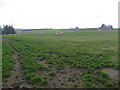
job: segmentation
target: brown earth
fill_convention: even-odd
[[[45,80],[46,79],[48,82],[48,84],[43,87],[46,88],[55,88],[53,87],[60,88],[73,88],[73,87],[77,88],[81,88],[80,85],[81,82],[82,84],[82,80],[80,78],[80,72],[84,71],[84,69],[70,68],[69,66],[65,65],[65,68],[61,70],[59,70],[56,68],[55,67],[49,68],[49,71],[42,70],[44,71],[40,70],[37,70],[35,73],[35,74],[43,76]],[[50,65],[45,62],[47,61],[37,61],[40,63],[46,66],[48,66]],[[49,76],[49,72],[52,72],[50,71],[55,71],[56,73],[56,75],[54,76]],[[75,84],[78,86],[73,85]]]

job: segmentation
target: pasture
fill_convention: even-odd
[[[14,88],[18,87],[19,88],[24,88],[22,87],[31,88],[107,88],[113,88],[118,87],[118,69],[119,71],[118,62],[118,31],[106,31],[84,30],[69,30],[65,29],[67,30],[44,30],[22,31],[18,31],[17,35],[4,35],[2,36],[3,40],[2,45],[3,45],[2,56],[2,66],[3,66],[2,70],[3,84],[3,88],[9,87]]]

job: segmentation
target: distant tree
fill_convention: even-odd
[[[3,25],[2,35],[3,34],[16,34],[15,30],[14,30],[13,26],[7,25]]]
[[[75,29],[79,29],[79,27],[75,27]]]
[[[2,29],[0,25],[0,36],[2,33]]]

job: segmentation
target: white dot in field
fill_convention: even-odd
[[[40,32],[40,34],[43,34],[43,32]]]
[[[57,32],[56,34],[58,34]]]

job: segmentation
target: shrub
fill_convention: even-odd
[[[95,74],[97,74],[103,78],[107,80],[110,80],[110,77],[105,73],[99,70],[95,72],[97,73]]]
[[[34,74],[27,74],[26,77],[27,80],[31,80],[34,76]]]
[[[92,86],[92,83],[90,82],[85,82],[85,84],[84,82],[85,86],[90,87]]]
[[[47,80],[43,80],[42,83],[42,85],[44,85],[48,84],[48,81]]]
[[[64,85],[64,82],[60,82],[61,85]]]
[[[84,83],[86,87],[91,88],[100,88],[98,86],[90,82],[86,82]]]
[[[38,69],[43,70],[48,70],[48,67],[44,66],[43,64],[39,64]]]
[[[49,76],[56,76],[56,72],[54,71],[50,72],[49,71]]]
[[[10,77],[11,73],[12,72],[4,72],[2,75],[3,78],[7,78]]]
[[[36,84],[34,83],[41,85],[42,81],[42,78],[39,76],[35,76],[31,78],[31,83]]]
[[[114,85],[110,82],[106,82],[105,85],[107,88],[114,87]]]

